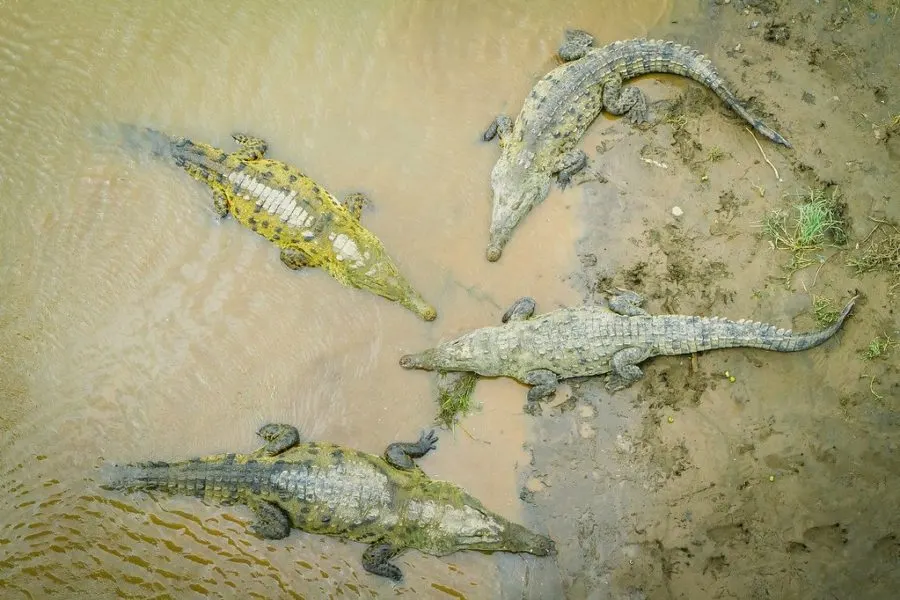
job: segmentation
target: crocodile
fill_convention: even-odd
[[[437,438],[433,430],[422,434],[416,443],[391,443],[381,457],[326,442],[302,442],[298,430],[290,425],[274,423],[263,426],[257,433],[267,444],[250,454],[221,454],[172,463],[156,461],[103,467],[101,489],[122,491],[157,490],[174,494],[191,495],[215,502],[247,505],[256,515],[250,531],[265,539],[285,539],[293,528],[310,533],[328,535],[369,544],[362,557],[364,570],[400,582],[403,572],[390,560],[410,548],[441,557],[462,550],[521,553],[545,556],[557,553],[552,539],[535,533],[485,508],[482,503],[454,484],[429,478],[414,461],[436,448]]]
[[[748,112],[726,85],[709,60],[694,49],[671,41],[651,40],[641,38],[614,42],[600,48],[592,48],[593,37],[584,31],[568,30],[557,55],[564,62],[536,83],[514,122],[506,115],[497,116],[481,137],[486,142],[499,136],[501,154],[491,173],[493,200],[489,242],[486,253],[487,260],[493,262],[499,259],[514,230],[525,216],[548,195],[553,177],[563,189],[572,181],[572,177],[587,165],[587,155],[575,146],[587,129],[604,108],[613,115],[625,115],[633,123],[645,122],[648,117],[648,103],[642,92],[634,87],[623,87],[623,80],[651,73],[669,73],[688,77],[708,87],[761,134],[776,143],[792,147],[786,139]]]
[[[437,313],[403,277],[378,238],[361,224],[361,212],[368,200],[361,193],[352,193],[341,201],[296,168],[279,161],[263,157],[269,145],[262,139],[239,133],[231,135],[240,149],[229,153],[209,145],[180,137],[176,138],[152,129],[118,123],[117,132],[130,146],[147,148],[154,154],[169,158],[195,179],[207,185],[212,190],[214,211],[222,218],[232,215],[237,221],[279,247],[281,262],[290,269],[298,270],[304,267],[319,267],[345,285],[367,290],[404,306],[426,321],[435,320]]]
[[[833,324],[822,330],[805,333],[796,333],[772,325],[744,320],[734,321],[725,318],[676,315],[651,315],[642,308],[643,298],[636,292],[620,289],[612,293],[607,305],[569,307],[534,316],[535,302],[531,297],[519,298],[502,316],[503,325],[480,328],[417,354],[404,355],[399,361],[403,368],[431,370],[441,373],[463,372],[469,377],[509,377],[531,386],[527,394],[529,413],[539,401],[555,393],[559,380],[606,374],[606,389],[612,393],[630,386],[644,376],[638,364],[653,356],[686,354],[721,348],[748,347],[781,352],[803,351],[823,343],[838,331],[854,305],[856,297],[851,299]],[[455,382],[458,389],[463,389],[464,380]]]

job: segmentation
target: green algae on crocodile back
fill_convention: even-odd
[[[201,497],[206,500],[248,505],[257,517],[250,530],[266,539],[286,539],[292,527],[310,533],[334,536],[369,544],[361,559],[365,570],[399,582],[403,573],[389,560],[410,547],[440,557],[460,550],[499,551],[545,556],[556,553],[554,542],[486,509],[479,501],[454,484],[430,479],[413,461],[435,448],[437,438],[432,431],[422,435],[416,443],[390,443],[382,457],[324,442],[301,443],[297,428],[285,424],[268,424],[257,432],[268,444],[251,454],[223,454],[174,463],[152,462],[104,467],[102,489],[127,491],[150,490]]]
[[[437,312],[403,277],[378,238],[360,223],[361,212],[366,200],[361,194],[351,194],[341,202],[299,170],[282,162],[264,157],[267,145],[263,140],[240,134],[232,135],[241,148],[231,154],[207,144],[169,136],[158,131],[121,124],[118,133],[131,145],[143,147],[158,155],[170,158],[190,175],[212,189],[215,210],[223,218],[230,214],[240,223],[281,248],[280,260],[289,268],[298,270],[304,267],[321,268],[344,285],[366,290],[401,304],[427,321],[435,320]]]
[[[621,86],[624,80],[650,73],[671,73],[691,78],[709,88],[762,135],[776,143],[791,147],[786,139],[748,112],[730,90],[707,58],[691,48],[668,41],[637,39],[615,42],[599,48],[592,48],[593,38],[585,32],[569,31],[557,54],[564,62],[536,83],[515,120],[505,115],[497,116],[482,137],[486,142],[499,135],[501,154],[491,172],[493,203],[486,258],[497,262],[517,226],[532,209],[547,197],[554,177],[563,189],[571,182],[573,176],[587,166],[587,155],[575,146],[603,109],[615,115],[626,115],[634,123],[647,121],[647,100],[638,88]]]
[[[609,300],[609,306],[584,306],[561,309],[535,316],[535,302],[530,298],[523,298],[514,303],[502,318],[502,325],[477,329],[422,352],[403,356],[399,364],[406,369],[421,369],[442,372],[466,372],[488,377],[510,377],[529,385],[528,402],[533,403],[553,394],[561,379],[607,374],[607,390],[613,392],[631,385],[643,376],[638,364],[654,356],[686,354],[722,348],[746,347],[781,352],[795,352],[813,348],[831,338],[841,327],[853,308],[856,297],[850,300],[834,324],[819,331],[797,333],[767,324],[742,320],[734,321],[725,318],[675,315],[650,315],[640,307],[644,299],[635,292],[621,290]]]

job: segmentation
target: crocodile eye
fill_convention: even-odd
[[[327,515],[326,515],[321,518],[322,523],[329,523],[331,519],[331,517]]]

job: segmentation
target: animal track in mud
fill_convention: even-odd
[[[807,542],[816,545],[828,547],[833,550],[838,548],[847,543],[848,539],[846,536],[849,531],[839,523],[835,523],[831,525],[811,527],[803,532],[803,539]]]
[[[743,523],[723,525],[707,529],[706,535],[717,544],[729,544],[733,542],[740,542],[745,544],[749,542],[750,537],[750,533]]]

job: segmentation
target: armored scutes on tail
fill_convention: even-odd
[[[591,306],[561,309],[533,317],[535,307],[533,299],[523,298],[513,304],[503,317],[503,325],[478,329],[419,353],[403,356],[400,360],[401,367],[446,372],[464,372],[490,377],[510,377],[529,385],[528,400],[533,403],[553,394],[560,380],[608,373],[607,389],[612,392],[625,388],[644,376],[638,364],[653,356],[685,354],[721,348],[746,347],[783,352],[801,351],[817,346],[832,337],[841,327],[853,308],[856,298],[849,301],[835,323],[819,332],[797,333],[759,322],[733,321],[724,318],[674,315],[650,315],[640,307],[644,299],[634,292],[622,290],[609,300],[609,307]]]
[[[279,161],[264,158],[268,143],[260,139],[241,134],[232,135],[241,148],[231,154],[209,145],[167,135],[155,130],[120,124],[115,127],[115,136],[128,148],[141,149],[171,160],[212,190],[215,210],[223,218],[230,214],[243,225],[267,239],[281,249],[281,260],[288,268],[319,267],[345,285],[366,290],[401,304],[427,321],[435,320],[437,313],[403,277],[377,237],[361,225],[360,218],[365,199],[361,194],[350,194],[342,203],[297,169]]]
[[[215,455],[177,463],[151,462],[105,468],[103,488],[111,490],[157,490],[249,506],[258,517],[250,529],[265,539],[282,539],[288,536],[291,528],[368,543],[361,562],[367,571],[399,582],[403,574],[390,560],[410,547],[439,557],[461,550],[514,552],[545,556],[556,553],[554,542],[486,509],[479,501],[451,483],[432,480],[413,462],[435,448],[437,439],[433,432],[423,434],[416,443],[390,443],[382,457],[323,442],[301,443],[298,429],[288,425],[270,423],[257,432],[268,444],[253,453]]]
[[[531,209],[545,199],[555,177],[563,189],[587,164],[587,155],[575,146],[587,129],[603,109],[615,115],[627,115],[632,122],[638,123],[647,120],[647,101],[639,89],[622,85],[624,80],[650,73],[671,73],[688,77],[708,87],[761,134],[776,143],[792,147],[786,139],[748,112],[726,85],[708,59],[695,50],[669,41],[638,39],[614,42],[604,47],[592,48],[593,38],[584,31],[568,31],[558,56],[566,62],[549,73],[534,86],[515,122],[506,115],[497,116],[482,136],[486,142],[499,135],[501,154],[491,173],[493,203],[489,242],[486,254],[488,261],[498,261],[514,230]]]

